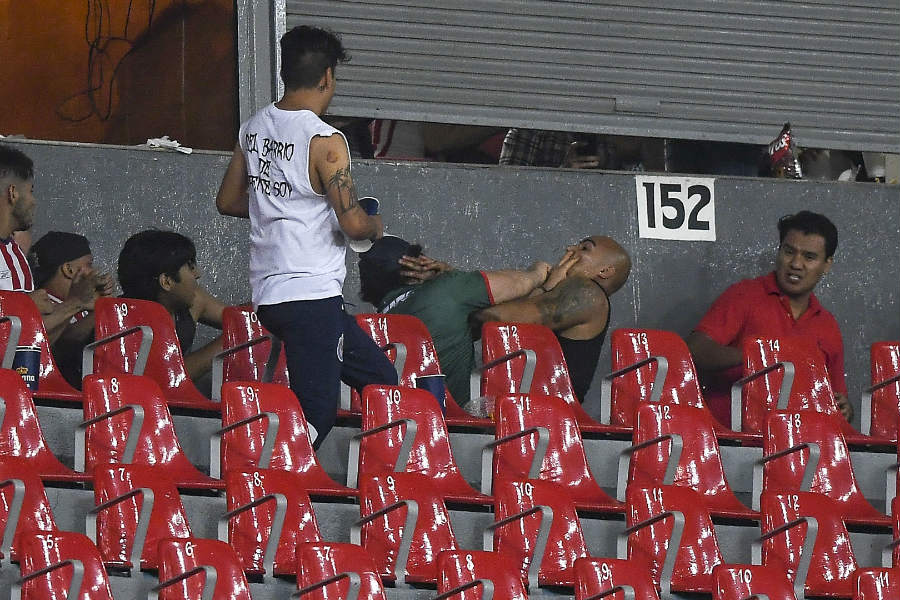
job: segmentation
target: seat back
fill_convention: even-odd
[[[296,574],[298,561],[297,544],[320,541],[318,525],[312,504],[299,476],[291,472],[263,469],[245,472],[232,470],[225,473],[227,511],[231,512],[269,496],[279,495],[284,497],[286,508],[282,523],[277,520],[276,500],[272,499],[234,515],[228,522],[228,541],[235,550],[243,568],[246,572],[261,573],[266,572],[265,565],[266,551],[274,531],[279,536],[274,557],[274,574]]]
[[[693,490],[678,486],[656,486],[642,489],[632,485],[627,492],[626,518],[628,527],[632,527],[642,522],[668,512],[680,512],[684,518],[684,526],[679,545],[676,551],[671,578],[671,588],[678,591],[704,593],[710,593],[712,589],[712,570],[723,561],[712,522],[702,496]],[[660,583],[667,554],[673,535],[675,521],[671,516],[632,532],[628,539],[628,559],[646,560],[655,582]]]
[[[637,409],[632,445],[637,446],[660,437],[676,435],[681,437],[681,453],[671,484],[692,489],[702,494],[711,513],[737,517],[749,517],[754,513],[738,501],[727,481],[712,418],[707,411],[690,406],[674,404],[658,404],[642,403]],[[666,472],[674,442],[671,438],[635,451],[631,457],[628,483],[638,487],[651,487],[664,484]]]
[[[784,493],[763,491],[761,498],[761,528],[764,534],[803,517],[814,517],[817,523],[817,533],[806,580],[806,593],[813,596],[822,595],[845,597],[852,597],[852,576],[858,565],[850,541],[850,536],[840,515],[840,510],[833,499],[814,492],[794,492]],[[786,570],[792,582],[796,576],[802,550],[808,531],[808,523],[802,523],[764,541],[762,547],[762,563]]]
[[[72,600],[113,600],[108,577],[97,548],[84,534],[65,531],[34,532],[23,537],[20,554],[20,567],[24,577],[37,571],[65,561],[75,560],[80,562],[83,568],[83,574],[79,590]],[[74,568],[71,563],[24,582],[22,589],[22,598],[39,598],[49,600],[65,599],[73,578]]]
[[[155,380],[170,404],[188,407],[192,405],[208,409],[209,402],[196,387],[185,370],[182,350],[179,345],[172,317],[162,305],[151,301],[121,298],[103,298],[95,301],[95,332],[97,341],[136,326],[149,326],[153,332],[153,339],[143,374]],[[94,373],[105,374],[135,373],[142,334],[136,333],[96,348],[94,359]]]
[[[900,598],[900,568],[871,568],[859,569],[854,573],[855,587],[855,593],[854,600],[888,600]]]
[[[870,436],[896,441],[900,424],[900,379],[872,392],[871,419],[871,425]],[[880,341],[872,344],[870,351],[871,381],[873,386],[900,374],[900,341]]]
[[[0,456],[13,456],[28,459],[31,471],[46,479],[69,480],[86,480],[63,465],[50,450],[46,443],[32,398],[31,392],[17,372],[9,369],[0,369]]]
[[[90,473],[98,465],[127,462],[157,466],[179,485],[197,484],[207,479],[188,459],[179,442],[171,415],[161,391],[156,382],[151,377],[123,374],[114,375],[89,375],[84,378],[84,419],[87,421],[127,406],[139,407],[140,411],[128,410],[88,425],[85,431],[84,471]],[[127,442],[130,436],[136,436],[136,445],[130,462],[125,460]],[[143,412],[143,422],[135,416]],[[131,432],[134,427],[138,428],[136,432]]]
[[[634,591],[634,597],[638,600],[659,600],[659,595],[646,565],[639,562],[613,558],[581,558],[575,561],[575,600],[585,600],[618,586],[626,585],[631,587]],[[622,600],[626,597],[623,591],[619,591],[609,597],[618,600]]]
[[[540,470],[539,479],[556,483],[562,486],[579,507],[588,505],[598,509],[620,509],[620,504],[608,495],[595,481],[588,465],[582,438],[572,406],[560,398],[535,394],[527,394],[500,396],[496,402],[496,438],[499,439],[537,427],[547,428],[549,435],[549,443]],[[523,479],[528,478],[531,464],[537,450],[538,434],[528,434],[506,442],[496,447],[494,454],[493,472],[495,480],[500,478]]]
[[[299,545],[297,549],[298,561],[297,586],[302,589],[334,577],[342,573],[355,573],[359,575],[360,585],[358,600],[385,600],[385,592],[375,563],[370,555],[360,546],[346,543],[308,543]],[[345,600],[351,584],[347,578],[343,578],[310,592],[304,597],[310,600]]]
[[[363,518],[400,501],[415,501],[418,506],[418,514],[411,540],[406,568],[406,579],[414,581],[436,582],[436,559],[440,551],[457,549],[456,539],[450,524],[449,515],[441,495],[435,490],[427,476],[413,473],[397,473],[389,475],[365,476],[360,480],[360,513]],[[406,527],[409,507],[401,507],[364,525],[361,532],[361,544],[374,559],[382,577],[393,577]]]
[[[139,489],[151,490],[153,497],[152,507],[147,508],[149,495],[143,494],[134,495],[99,511],[93,529],[88,525],[88,535],[93,535],[105,564],[135,569],[139,566],[132,562],[133,550],[140,550],[140,568],[158,568],[158,545],[160,540],[167,537],[187,538],[193,536],[182,503],[174,482],[161,475],[156,467],[145,465],[106,465],[97,467],[94,472],[94,498],[97,506]],[[136,533],[147,531],[142,548],[134,549]],[[145,521],[139,520],[143,509]]]
[[[441,369],[430,333],[424,323],[416,317],[410,315],[390,314],[358,314],[355,318],[361,329],[381,347],[394,343],[402,343],[406,350],[406,358],[398,382],[400,386],[415,387],[415,377],[440,374]],[[389,359],[394,363],[397,358],[396,348],[390,348],[386,350]]]
[[[261,468],[289,471],[303,475],[305,489],[312,494],[323,494],[334,493],[344,495],[351,491],[333,481],[322,468],[312,447],[309,435],[308,425],[299,402],[290,389],[276,384],[232,382],[222,385],[222,427],[228,427],[243,420],[253,418],[259,415],[274,414],[278,419],[277,433],[273,423],[267,418],[258,418],[223,434],[220,455],[222,473],[232,470],[250,471]],[[261,460],[267,438],[274,434],[274,441],[270,461]]]
[[[415,432],[404,472],[426,474],[444,496],[455,498],[479,496],[464,479],[452,454],[447,428],[440,408],[434,397],[428,391],[400,386],[369,385],[363,390],[361,431],[365,432],[386,424],[409,418],[416,423]],[[401,424],[384,431],[367,435],[360,440],[358,467],[360,474],[388,474],[394,471],[407,431],[407,425]]]
[[[768,456],[805,443],[813,443],[818,446],[819,456],[809,490],[832,498],[840,508],[840,514],[845,520],[864,523],[873,520],[881,520],[887,524],[886,516],[877,511],[864,497],[858,485],[850,459],[849,449],[840,430],[839,417],[808,410],[795,411],[772,411],[767,419],[764,440],[764,456]],[[810,450],[806,448],[766,462],[763,472],[763,490],[787,492],[803,490],[804,473],[810,460]]]
[[[682,338],[673,332],[661,330],[637,329],[618,329],[613,331],[611,336],[612,370],[616,371],[655,356],[661,356],[667,360],[668,370],[659,402],[690,406],[710,412],[702,396],[694,363],[686,344]],[[652,385],[657,373],[658,365],[654,360],[644,366],[614,379],[612,383],[610,422],[614,424],[632,426],[636,407],[641,404],[650,401]]]
[[[0,559],[10,560],[10,549],[4,546],[10,540],[12,558],[18,560],[19,549],[23,536],[35,532],[51,532],[57,529],[51,506],[40,478],[34,471],[28,460],[15,457],[0,456],[0,531],[4,545],[0,550]],[[17,522],[10,522],[11,512],[14,519],[17,506],[19,511]],[[18,482],[24,488],[18,493],[16,489]],[[11,527],[15,527],[12,538],[8,538]]]
[[[177,600],[201,598],[205,585],[214,585],[214,598],[221,598],[231,600],[252,600],[248,583],[233,548],[223,541],[199,538],[167,538],[160,541],[158,545],[160,582],[164,582],[197,568],[208,567],[214,569],[215,577],[213,582],[202,571],[160,591],[160,600]]]
[[[768,565],[732,564],[722,564],[715,568],[713,573],[714,583],[712,600],[744,600],[755,594],[765,594],[769,600],[797,600],[792,584],[787,575],[782,569]]]
[[[543,584],[572,586],[574,582],[574,565],[576,560],[589,555],[580,521],[577,515],[574,503],[563,488],[557,484],[540,480],[523,480],[501,479],[494,485],[495,511],[495,520],[499,521],[539,506],[548,506],[552,511],[552,519],[544,553],[539,566],[538,579]],[[526,578],[530,564],[534,561],[539,532],[543,518],[541,512],[536,512],[494,530],[494,550],[511,556],[522,569],[522,577]]]
[[[228,349],[264,336],[269,333],[260,322],[255,311],[250,306],[228,306],[223,310],[222,321],[223,349]],[[241,351],[229,355],[225,358],[223,368],[223,381],[262,381],[271,348],[271,342],[263,341]],[[283,348],[279,355],[271,383],[288,385],[288,379],[285,355]]]
[[[0,317],[17,316],[21,323],[21,333],[17,346],[40,347],[40,367],[38,391],[41,396],[55,399],[77,401],[81,399],[81,394],[64,379],[57,366],[51,351],[41,314],[27,292],[0,291]],[[5,349],[9,339],[10,325],[7,321],[0,324],[0,348]]]
[[[528,600],[528,594],[522,581],[520,565],[506,554],[496,552],[464,550],[442,552],[438,558],[438,593],[442,594],[479,579],[491,581],[493,588],[493,600]],[[462,600],[482,600],[483,586],[475,586],[459,593],[455,598]]]
[[[825,356],[812,339],[795,336],[786,336],[779,338],[750,338],[743,341],[742,348],[744,359],[743,375],[747,376],[779,362],[792,362],[794,369],[794,380],[785,410],[812,410],[841,417],[835,400],[825,364]],[[742,431],[763,433],[767,414],[777,408],[780,387],[783,379],[783,370],[776,369],[744,386],[742,396]]]

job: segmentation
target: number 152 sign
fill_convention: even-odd
[[[716,241],[714,178],[651,176],[635,176],[639,233],[640,237],[673,240],[702,241]]]

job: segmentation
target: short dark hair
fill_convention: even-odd
[[[328,30],[309,26],[297,26],[283,35],[280,41],[281,53],[281,77],[287,89],[312,88],[319,82],[329,67],[334,69],[338,62],[346,62],[350,59],[338,35]]]
[[[360,297],[363,301],[368,302],[379,308],[386,294],[393,290],[407,285],[400,273],[402,268],[398,261],[402,256],[416,257],[422,254],[422,245],[412,244],[395,236],[387,235],[374,242],[370,250],[359,255],[359,268],[361,288]]]
[[[34,175],[33,161],[21,151],[7,145],[0,145],[0,181],[12,176],[22,181],[29,181],[33,179]]]
[[[836,226],[824,215],[804,210],[795,214],[783,216],[778,222],[779,244],[783,243],[788,232],[792,230],[798,231],[806,235],[815,234],[821,235],[825,241],[826,258],[833,257],[838,244],[838,234]]]
[[[159,275],[166,274],[180,282],[178,271],[184,266],[196,264],[196,250],[193,242],[185,236],[175,232],[152,229],[140,232],[130,237],[125,243],[118,257],[117,273],[124,297],[146,300],[157,301],[162,289],[159,284]]]

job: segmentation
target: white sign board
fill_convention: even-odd
[[[636,176],[636,197],[640,237],[645,238],[694,241],[716,241],[714,178],[655,176]]]

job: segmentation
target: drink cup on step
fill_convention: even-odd
[[[31,391],[37,391],[39,383],[41,355],[41,351],[40,347],[25,346],[18,346],[14,358],[13,365],[13,369],[19,373]]]

